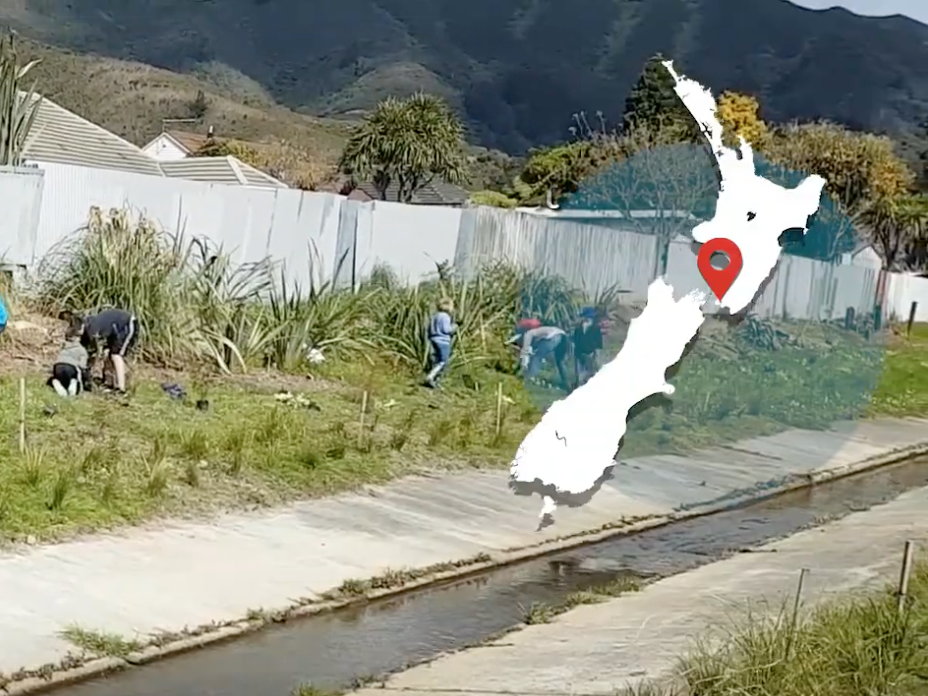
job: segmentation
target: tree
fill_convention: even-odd
[[[247,143],[236,140],[221,140],[211,139],[193,156],[225,157],[230,155],[243,162],[250,165],[291,186],[303,190],[317,190],[323,183],[332,178],[334,168],[304,148],[284,140],[275,140],[259,143]]]
[[[806,233],[802,235],[785,235],[781,242],[784,252],[790,254],[823,261],[834,261],[844,253],[853,251],[861,237],[854,225],[854,220],[826,190],[823,196],[818,210],[811,219]],[[761,155],[755,154],[755,167],[757,174],[782,186],[791,188],[797,186],[806,178],[808,174],[769,162]]]
[[[40,61],[34,60],[25,64],[20,64],[15,47],[13,34],[0,38],[0,166],[21,166],[25,149],[43,98],[35,92],[36,82],[27,85],[29,74]]]
[[[625,129],[646,129],[652,133],[666,128],[670,140],[697,142],[702,138],[700,128],[674,90],[675,84],[674,78],[662,63],[665,59],[661,54],[657,54],[648,60],[641,74],[626,100],[624,117]]]
[[[869,231],[872,242],[882,259],[884,270],[900,270],[912,248],[925,240],[925,234],[928,229],[928,199],[920,195],[906,194],[902,195],[881,197],[869,202],[860,213],[859,218]]]
[[[209,107],[209,103],[205,94],[202,90],[198,90],[194,100],[190,104],[190,117],[196,119],[202,119],[206,116]]]
[[[338,161],[338,170],[351,178],[354,183],[369,181],[374,185],[382,200],[386,200],[391,185],[396,187],[396,201],[409,203],[415,194],[437,177],[452,184],[462,184],[468,181],[463,125],[444,101],[435,96],[419,93],[404,100],[389,98],[379,104],[352,133]]]
[[[625,157],[606,166],[580,185],[576,194],[568,197],[562,205],[564,209],[607,210],[621,213],[624,227],[638,233],[657,236],[659,240],[659,251],[653,271],[655,277],[667,271],[669,245],[679,234],[689,234],[698,221],[707,219],[714,214],[719,184],[714,164],[705,148],[700,145],[678,142],[674,131],[659,124],[654,132],[641,125],[627,132],[622,138],[621,145]]]
[[[519,201],[500,192],[491,190],[484,190],[482,191],[477,191],[471,194],[468,202],[474,205],[502,208],[514,208],[519,205]]]
[[[854,216],[875,201],[888,201],[907,193],[914,179],[913,171],[895,154],[893,142],[888,138],[867,133],[854,132],[835,124],[822,122],[813,124],[791,125],[778,129],[772,135],[764,153],[771,163],[807,174],[817,174],[826,179],[826,190],[848,215]]]
[[[766,124],[759,116],[759,102],[752,96],[726,90],[719,98],[717,102],[717,117],[723,128],[723,141],[731,148],[738,144],[738,136],[742,137],[753,146],[755,151],[763,151],[770,133]]]

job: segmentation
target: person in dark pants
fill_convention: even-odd
[[[138,341],[138,321],[134,314],[126,310],[110,308],[84,319],[80,342],[87,350],[90,357],[91,371],[100,343],[104,344],[106,352],[105,359],[112,364],[115,379],[114,388],[120,393],[126,393],[126,372],[125,357]]]
[[[82,392],[91,390],[91,381],[89,367],[89,355],[87,350],[80,342],[82,327],[81,320],[72,321],[66,334],[64,344],[52,369],[52,373],[47,382],[48,386],[53,388],[59,396],[67,398],[77,396]]]
[[[569,348],[569,339],[565,331],[557,327],[542,325],[539,320],[530,319],[520,321],[515,334],[507,343],[519,349],[521,366],[524,378],[532,381],[539,373],[543,364],[548,358],[552,358],[564,391],[569,393],[571,389],[565,366]]]
[[[603,337],[601,328],[597,320],[597,313],[594,307],[585,307],[580,314],[580,321],[573,334],[574,356],[578,387],[586,383],[596,372],[599,366],[599,353],[603,347]]]

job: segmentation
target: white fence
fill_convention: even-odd
[[[241,262],[258,261],[268,256],[285,262],[289,279],[303,284],[329,278],[348,285],[367,275],[377,264],[389,266],[404,280],[415,283],[433,274],[437,263],[448,261],[467,272],[494,260],[508,260],[540,271],[561,275],[572,284],[593,294],[615,285],[637,298],[643,295],[657,268],[658,246],[656,237],[617,228],[555,219],[522,212],[485,208],[459,209],[380,202],[362,203],[337,195],[287,190],[256,189],[45,163],[40,172],[0,171],[0,199],[5,202],[0,231],[6,262],[33,268],[58,242],[81,228],[92,205],[106,209],[128,205],[160,222],[165,228],[212,239]],[[759,296],[754,309],[759,316],[826,319],[843,316],[848,307],[867,313],[873,308],[878,272],[869,268],[824,263],[792,256],[782,258],[778,270]],[[670,245],[666,277],[679,293],[707,288],[697,270],[695,254],[687,242],[677,241]],[[919,297],[920,320],[928,320],[928,282],[897,276],[889,283],[888,312],[907,316],[909,303]]]

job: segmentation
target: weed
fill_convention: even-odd
[[[207,436],[201,430],[195,429],[181,433],[180,440],[180,447],[182,455],[186,458],[197,462],[205,459],[209,456],[210,449]]]
[[[145,490],[148,495],[153,498],[161,496],[167,489],[169,482],[169,477],[171,468],[169,463],[165,460],[158,461],[152,460],[146,460],[145,465],[146,477]]]
[[[84,651],[100,656],[124,658],[129,654],[140,649],[141,645],[138,641],[123,638],[117,634],[84,629],[75,625],[68,627],[61,632],[62,637]]]
[[[404,419],[398,428],[394,429],[390,437],[389,446],[393,451],[401,452],[408,442],[419,414],[415,411],[411,411]]]
[[[454,422],[449,419],[443,419],[436,422],[430,429],[428,435],[428,443],[430,447],[435,447],[443,444],[447,444],[447,439],[454,429]]]
[[[53,481],[50,499],[48,503],[48,510],[55,512],[61,512],[64,507],[66,500],[74,485],[75,479],[73,472],[66,470],[59,470],[56,474]]]
[[[184,480],[190,487],[199,487],[201,481],[200,462],[190,459],[185,463]]]
[[[525,624],[532,625],[548,623],[557,613],[554,607],[542,602],[533,602],[528,608],[520,606],[523,613],[523,620]]]

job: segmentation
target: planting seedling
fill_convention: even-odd
[[[464,280],[445,267],[437,280],[406,288],[382,268],[353,289],[338,290],[331,282],[289,285],[271,262],[236,267],[228,255],[200,241],[165,233],[150,221],[120,210],[108,215],[95,210],[86,228],[54,249],[37,269],[38,285],[16,300],[18,307],[53,318],[66,309],[91,312],[107,306],[130,307],[142,334],[128,399],[111,400],[94,393],[56,403],[53,419],[35,399],[22,400],[17,380],[0,378],[0,465],[0,486],[8,512],[0,517],[0,541],[30,535],[42,538],[136,522],[157,515],[192,515],[334,493],[431,469],[508,465],[517,447],[551,401],[565,394],[523,381],[516,374],[517,356],[504,345],[519,318],[535,317],[546,326],[570,327],[582,306],[592,306],[613,325],[604,340],[603,363],[620,348],[624,325],[615,294],[588,299],[559,279],[498,264]],[[624,452],[630,455],[695,447],[848,417],[862,387],[852,377],[863,372],[875,351],[842,338],[826,351],[782,342],[782,335],[815,333],[818,329],[771,328],[761,321],[743,333],[769,344],[766,351],[737,351],[731,340],[716,355],[697,346],[670,378],[678,389],[671,401],[638,411],[631,420]],[[915,413],[928,409],[928,373],[919,356],[926,345],[918,330],[889,356],[885,387],[874,398],[872,412]],[[428,322],[439,300],[454,308],[454,349],[443,372],[441,391],[419,387],[429,357]],[[25,380],[29,395],[43,389],[46,377],[36,371]],[[541,382],[562,383],[555,361],[540,373]],[[37,355],[57,354],[59,343],[33,346]],[[2,342],[0,360],[12,359],[10,342]],[[28,433],[28,444],[19,452],[16,432]],[[313,349],[325,355],[322,362],[307,359]],[[191,408],[179,408],[174,393]]]

